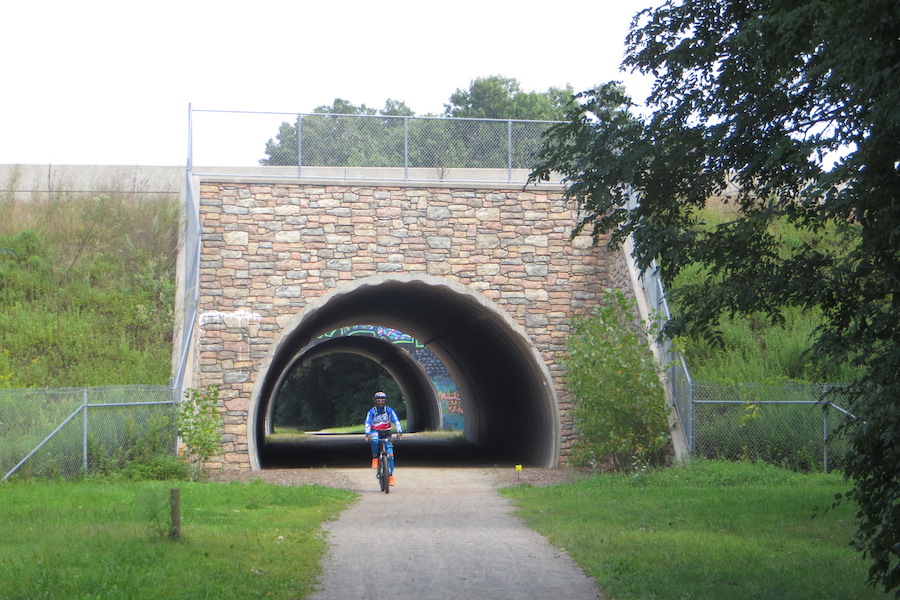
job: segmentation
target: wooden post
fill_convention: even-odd
[[[170,539],[176,541],[180,539],[181,529],[180,506],[180,488],[174,488],[170,490],[170,524],[169,535]]]

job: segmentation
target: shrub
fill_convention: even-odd
[[[220,449],[221,441],[220,433],[223,421],[218,412],[219,393],[217,387],[209,385],[203,391],[193,388],[185,390],[184,399],[179,410],[177,422],[178,432],[183,442],[190,465],[195,467],[212,457]]]
[[[661,463],[669,440],[667,419],[668,411],[658,370],[640,323],[634,319],[634,303],[618,291],[609,290],[589,317],[573,319],[573,333],[567,341],[568,354],[562,359],[567,369],[567,381],[573,396],[573,414],[577,437],[572,453],[574,462],[583,465],[598,465],[608,460],[616,470],[630,470],[636,466]]]

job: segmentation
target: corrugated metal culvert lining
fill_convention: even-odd
[[[521,464],[542,467],[556,466],[559,459],[560,429],[557,399],[548,369],[522,328],[486,297],[454,281],[435,277],[402,275],[372,277],[345,286],[312,302],[306,309],[285,327],[285,331],[272,350],[254,389],[250,411],[250,451],[252,468],[259,468],[261,445],[266,433],[266,416],[277,393],[280,379],[308,352],[350,351],[391,362],[390,372],[409,393],[415,428],[426,429],[435,426],[434,398],[424,395],[415,369],[382,345],[350,340],[324,348],[311,344],[320,335],[348,325],[378,324],[405,332],[422,342],[444,363],[457,385],[465,417],[465,438],[488,452]]]

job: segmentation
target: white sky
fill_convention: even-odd
[[[657,0],[558,0],[532,3],[519,0],[455,0],[451,2],[272,1],[248,2],[193,0],[113,1],[9,0],[0,7],[3,92],[0,96],[0,164],[185,165],[188,151],[188,108],[240,111],[309,112],[338,98],[380,109],[388,98],[403,101],[418,114],[440,113],[455,89],[467,89],[474,78],[500,75],[517,79],[525,92],[572,85],[576,92],[613,79],[624,81],[635,101],[643,100],[650,84],[618,70],[632,14]],[[287,117],[271,117],[243,141],[238,134],[215,142],[215,161],[202,163],[226,166],[251,165],[264,156],[264,144]],[[195,113],[194,148],[210,148],[210,135],[201,122],[207,115]],[[232,116],[237,131],[253,117]]]

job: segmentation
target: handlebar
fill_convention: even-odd
[[[379,439],[389,439],[396,435],[398,439],[402,439],[404,432],[394,432],[387,430],[381,430],[379,431],[374,431],[370,433],[365,435],[367,441],[370,441],[373,433],[379,433]]]

